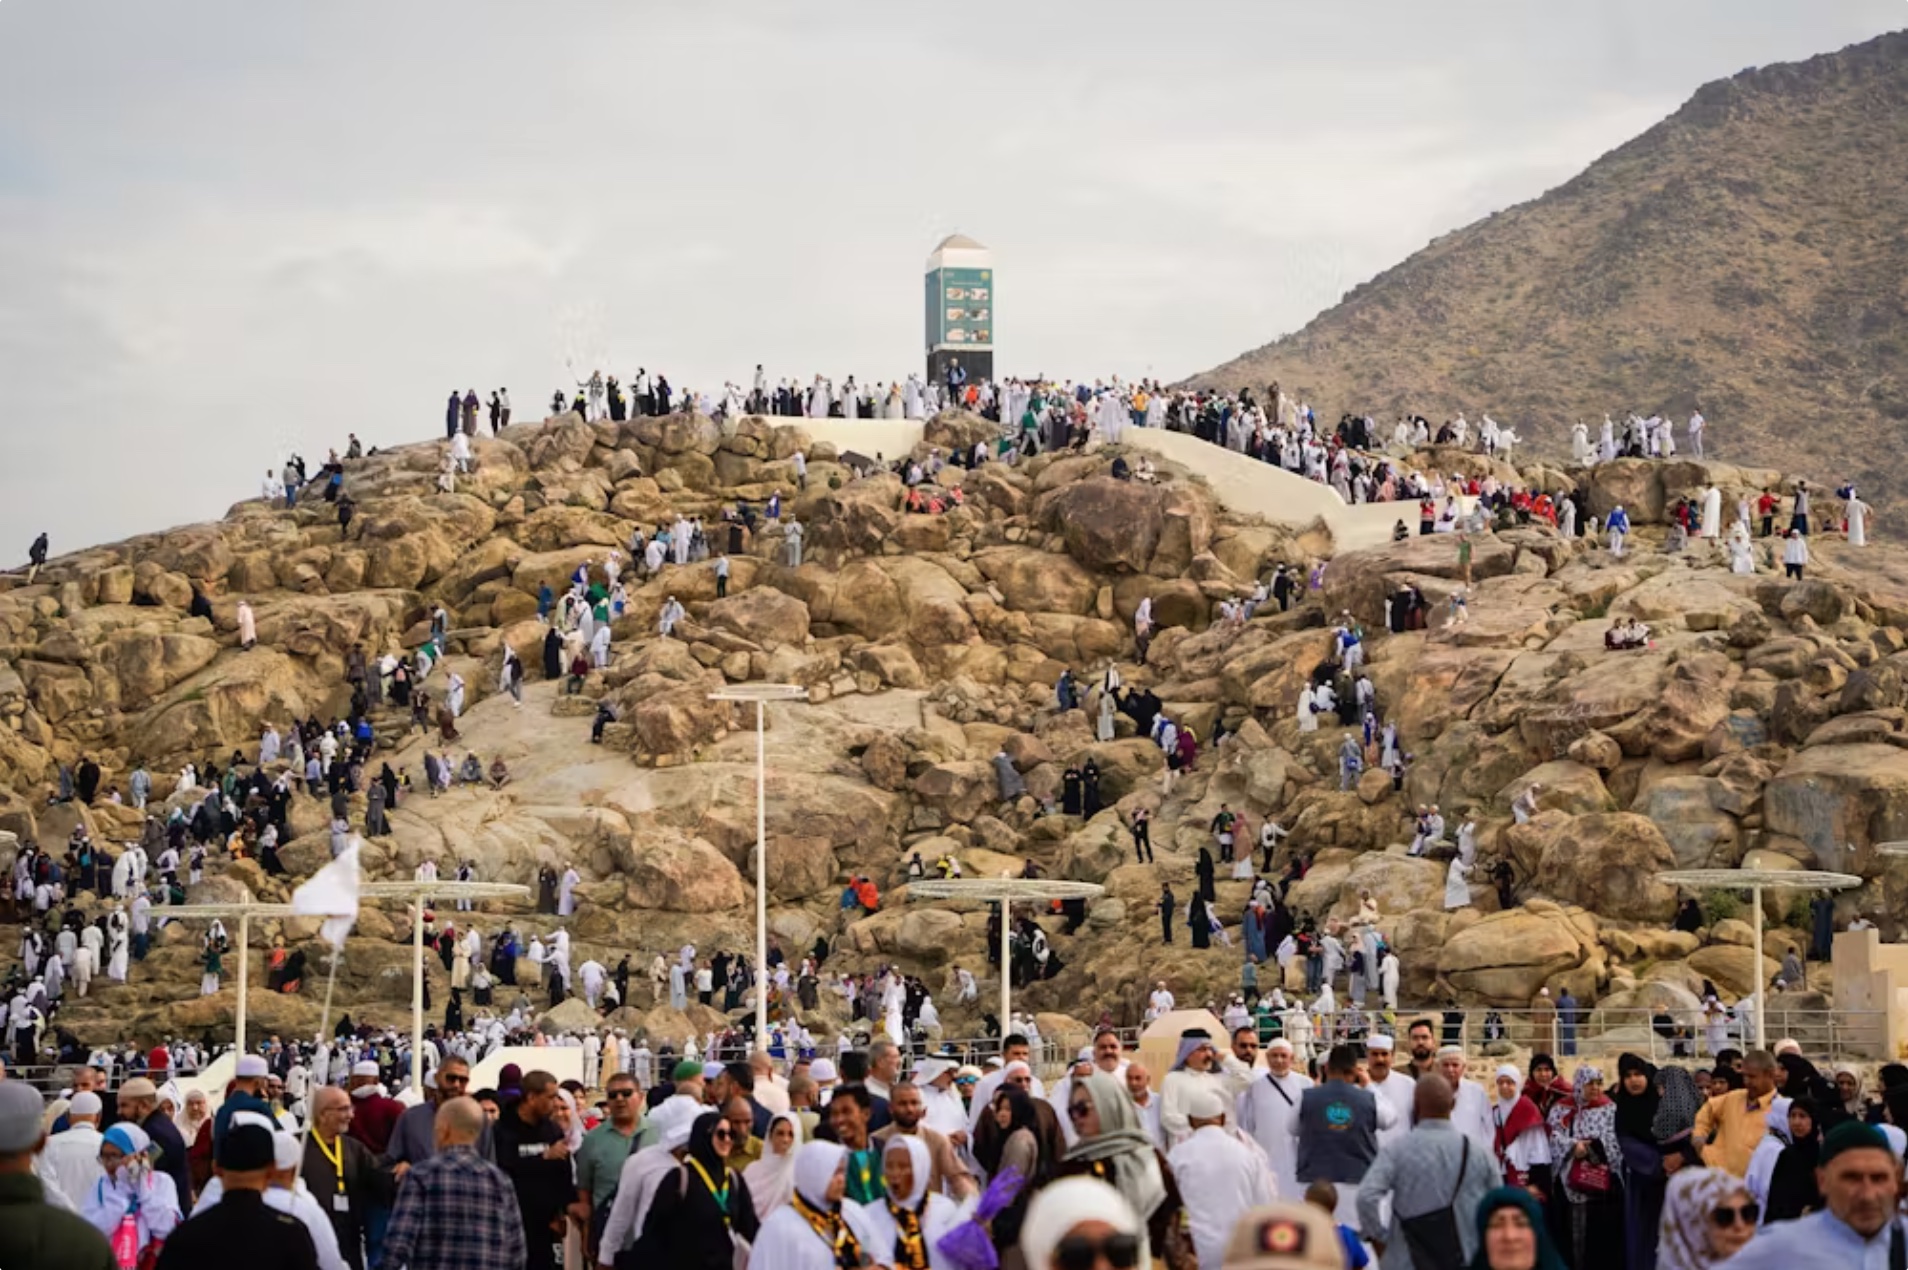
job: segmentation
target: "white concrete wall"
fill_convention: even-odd
[[[559,1082],[572,1079],[582,1081],[584,1072],[584,1056],[581,1046],[532,1046],[504,1047],[480,1061],[471,1072],[470,1093],[495,1088],[502,1069],[513,1062],[526,1074],[535,1070],[549,1071]]]
[[[1269,521],[1303,525],[1321,517],[1331,530],[1337,549],[1344,552],[1388,542],[1393,524],[1402,514],[1415,523],[1416,504],[1404,503],[1347,505],[1332,488],[1187,434],[1158,429],[1129,427],[1122,431],[1120,442],[1150,451],[1207,479],[1215,495],[1232,510],[1260,515]],[[814,439],[871,456],[879,453],[891,460],[921,441],[925,427],[921,421],[769,418],[770,423],[792,423],[805,429]]]

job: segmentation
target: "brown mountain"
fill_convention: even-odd
[[[1662,410],[1683,418],[1698,403],[1709,421],[1709,455],[1862,484],[1866,495],[1898,503],[1908,491],[1899,443],[1908,431],[1908,31],[1800,62],[1755,69],[1704,86],[1675,114],[1545,195],[1453,232],[1355,290],[1301,330],[1191,380],[1200,386],[1281,385],[1333,419],[1346,410],[1387,420],[1408,409],[1438,419],[1487,411],[1548,453],[1566,447],[1570,422]]]

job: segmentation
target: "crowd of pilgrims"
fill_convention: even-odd
[[[1886,1265],[1908,1135],[1908,1067],[1886,1064],[1872,1093],[1848,1063],[1825,1075],[1786,1039],[1771,1052],[1723,1050],[1710,1070],[1620,1056],[1611,1078],[1589,1061],[1567,1069],[1545,1052],[1472,1080],[1461,1048],[1435,1045],[1431,1020],[1302,1058],[1288,1040],[1186,1028],[1158,1077],[1103,1028],[1050,1086],[1033,1071],[1028,1037],[1011,1033],[984,1071],[939,1052],[913,1058],[881,1039],[828,1057],[756,1054],[724,1063],[612,1037],[590,1038],[586,1081],[505,1065],[492,1088],[470,1088],[487,1038],[429,1035],[423,1098],[389,1093],[409,1075],[401,1040],[345,1020],[319,1045],[266,1043],[241,1062],[220,1106],[179,1090],[190,1048],[98,1052],[48,1107],[33,1093],[34,1133],[0,1144],[0,1155],[24,1151],[49,1205],[70,1208],[101,1237],[128,1240],[129,1259],[182,1266],[177,1251],[218,1240],[236,1214],[206,1223],[237,1168],[229,1134],[255,1115],[277,1145],[276,1205],[309,1231],[285,1265],[426,1270],[683,1267],[699,1270],[1128,1270],[1262,1270],[1382,1265],[1390,1270],[1641,1270]],[[457,1166],[485,1181],[486,1213],[467,1213],[431,1158],[459,1150]],[[1265,1260],[1270,1222],[1319,1240],[1309,1257]],[[1845,1185],[1849,1153],[1866,1151],[1886,1169],[1860,1192]],[[491,1247],[453,1254],[445,1224],[477,1220]],[[468,1135],[433,1123],[468,1098]]]

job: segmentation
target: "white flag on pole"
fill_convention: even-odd
[[[325,917],[320,929],[320,936],[336,950],[342,951],[346,937],[353,927],[359,910],[361,878],[360,859],[360,841],[354,837],[340,855],[296,889],[292,895],[291,906],[295,914]]]

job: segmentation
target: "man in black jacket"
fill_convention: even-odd
[[[494,1128],[497,1164],[512,1181],[525,1229],[528,1270],[555,1270],[554,1242],[562,1233],[565,1211],[575,1199],[567,1141],[554,1119],[558,1081],[549,1072],[533,1071],[523,1077],[521,1098],[505,1106]]]
[[[314,1242],[301,1220],[264,1203],[264,1192],[276,1158],[272,1131],[248,1121],[229,1128],[218,1148],[216,1159],[224,1193],[219,1203],[179,1225],[166,1241],[158,1260],[158,1270],[222,1270],[226,1267],[271,1267],[275,1270],[317,1270],[318,1262]]]

